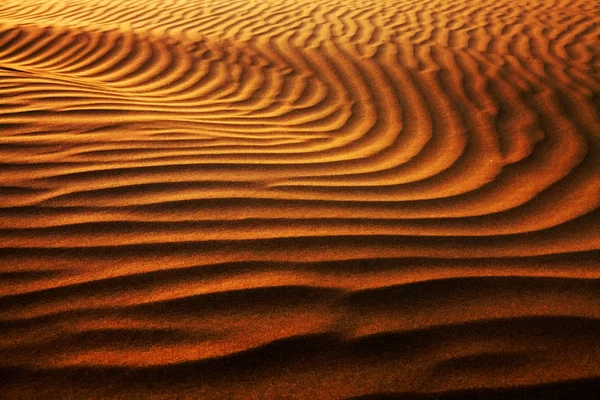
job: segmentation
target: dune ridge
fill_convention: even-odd
[[[539,396],[571,392],[588,399],[600,385],[600,44],[600,2],[580,1],[349,0],[221,1],[195,0],[4,0],[0,6],[0,390],[10,398],[36,398],[41,395],[65,398],[283,398],[457,398]]]

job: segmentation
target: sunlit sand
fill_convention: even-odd
[[[583,399],[600,381],[600,2],[586,0],[496,0],[472,2],[465,0],[228,0],[2,0],[0,8],[0,398],[77,398],[336,399],[378,394],[455,396],[518,395],[542,398],[561,392]]]

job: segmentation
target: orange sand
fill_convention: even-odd
[[[600,379],[600,2],[587,0],[227,0],[2,0],[0,7],[0,393],[2,398],[80,398],[335,399],[388,393],[449,398],[548,398],[559,394],[580,399],[595,395]]]

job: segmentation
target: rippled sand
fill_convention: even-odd
[[[478,1],[456,0],[228,0],[3,0],[0,6],[0,389],[3,398],[269,398],[330,399],[387,394],[457,398],[548,398],[561,394],[581,400],[600,392],[600,308],[600,2],[585,0]]]

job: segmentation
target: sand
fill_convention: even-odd
[[[0,10],[0,397],[8,399],[58,398],[342,399],[362,396],[412,398],[600,398],[600,328],[600,2],[587,0],[255,0],[2,0]]]

